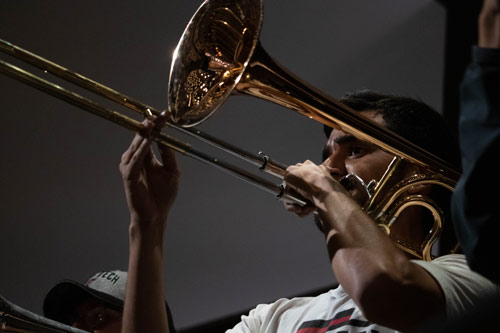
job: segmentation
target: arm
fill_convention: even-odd
[[[479,34],[478,39],[478,47],[473,47],[472,62],[468,67],[461,86],[460,99],[459,134],[463,174],[453,194],[452,201],[452,212],[453,220],[460,242],[471,268],[496,282],[500,281],[500,277],[497,267],[491,263],[491,259],[498,251],[495,245],[495,236],[500,230],[500,215],[496,207],[497,203],[496,196],[491,196],[487,188],[496,189],[500,184],[499,179],[496,175],[497,171],[496,157],[500,148],[500,98],[498,94],[498,88],[500,84],[500,0],[485,0],[478,21]]]
[[[174,154],[171,150],[163,146],[159,147],[162,157],[162,164],[157,160],[152,151],[150,135],[154,127],[161,122],[162,116],[153,121],[147,119],[143,124],[145,128],[144,133],[136,135],[127,151],[123,155],[120,165],[120,169],[123,179],[127,201],[131,216],[129,231],[130,244],[129,263],[122,332],[126,333],[149,332],[169,332],[169,326],[164,299],[163,276],[163,238],[169,212],[174,202],[177,192],[179,173]]]
[[[309,161],[288,168],[285,180],[293,189],[313,203],[320,217],[333,270],[338,281],[359,307],[367,319],[378,324],[404,331],[414,327],[436,315],[444,312],[444,299],[439,285],[424,269],[413,263],[409,259],[379,228],[376,224],[349,195],[343,187],[331,177],[325,167],[316,165]]]
[[[478,23],[478,29],[479,33],[478,40],[478,46],[485,48],[500,48],[500,0],[484,0],[482,8],[479,16]]]

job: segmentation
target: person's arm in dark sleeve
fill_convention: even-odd
[[[496,173],[498,168],[497,156],[500,152],[500,25],[499,0],[485,0],[479,19],[479,45],[472,48],[472,61],[467,69],[461,86],[460,95],[461,107],[459,121],[459,132],[463,174],[454,192],[452,202],[452,212],[455,225],[462,248],[472,269],[497,282],[500,281],[499,269],[495,263],[498,251],[495,242],[500,230],[500,213],[497,208],[498,201],[496,191],[500,184],[500,179]]]

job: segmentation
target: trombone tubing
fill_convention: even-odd
[[[143,128],[142,124],[136,120],[102,106],[76,93],[39,77],[4,61],[0,60],[0,72],[35,88],[58,98],[89,112],[135,132],[141,132]],[[285,190],[282,185],[277,185],[265,179],[225,162],[194,149],[188,144],[178,140],[160,131],[154,131],[152,135],[153,140],[185,155],[207,164],[219,169],[251,184],[269,193],[273,194],[278,198],[284,200],[290,200],[293,202],[304,205],[304,201],[289,195]]]
[[[67,81],[87,90],[126,107],[143,115],[151,113],[157,116],[161,113],[161,111],[130,97],[77,73],[71,71],[66,68],[10,43],[10,42],[0,39],[0,51],[16,58]],[[223,151],[255,165],[262,171],[283,179],[284,174],[287,166],[271,159],[263,154],[255,155],[248,152],[240,148],[218,139],[197,129],[188,128],[184,128],[174,123],[166,121],[165,125],[213,146]]]
[[[241,79],[235,88],[238,92],[270,101],[298,112],[309,118],[331,127],[338,129],[355,136],[359,139],[370,142],[394,155],[402,157],[407,160],[456,183],[461,175],[455,166],[386,128],[362,116],[341,102],[334,99],[308,84],[275,61],[263,48],[259,42],[256,47]]]

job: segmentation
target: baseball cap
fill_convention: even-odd
[[[119,270],[114,270],[110,271],[104,271],[96,273],[83,284],[73,280],[65,279],[60,281],[50,289],[45,298],[43,306],[43,312],[45,317],[69,325],[73,324],[73,314],[76,307],[85,299],[89,297],[94,297],[105,303],[109,307],[121,312],[123,311],[127,276],[127,272]]]
[[[75,309],[82,301],[89,297],[94,297],[100,300],[113,309],[123,313],[127,276],[127,272],[119,270],[97,272],[83,284],[73,280],[67,279],[61,280],[51,288],[44,299],[43,310],[44,316],[50,319],[69,325],[73,324]],[[172,315],[167,302],[165,300],[165,304],[170,332],[176,332]]]

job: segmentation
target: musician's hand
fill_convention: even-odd
[[[301,217],[304,217],[310,214],[315,211],[316,207],[309,201],[306,201],[306,204],[302,206],[293,202],[283,201],[283,203],[286,209],[296,214]],[[291,195],[300,198],[303,197],[295,191],[291,186],[287,184],[286,187],[286,191]]]
[[[145,226],[157,223],[163,228],[169,212],[175,200],[177,194],[179,178],[179,171],[173,151],[163,145],[159,145],[162,162],[158,160],[153,152],[151,145],[152,141],[150,136],[154,128],[164,121],[164,116],[160,116],[155,119],[148,119],[143,122],[144,130],[141,134],[137,134],[134,138],[130,146],[123,154],[120,165],[120,170],[123,179],[128,206],[131,214],[131,221],[137,223],[141,226]]]
[[[500,0],[484,0],[482,8],[479,16],[478,27],[479,29],[478,44],[480,47],[491,48],[500,48]]]
[[[312,212],[316,209],[326,209],[325,204],[325,198],[334,191],[340,191],[345,192],[345,189],[336,180],[332,178],[327,169],[321,165],[317,165],[310,161],[307,161],[288,167],[284,179],[288,187],[309,201],[312,205],[307,205],[303,207],[291,204],[285,204],[286,208],[300,216],[304,216]]]

